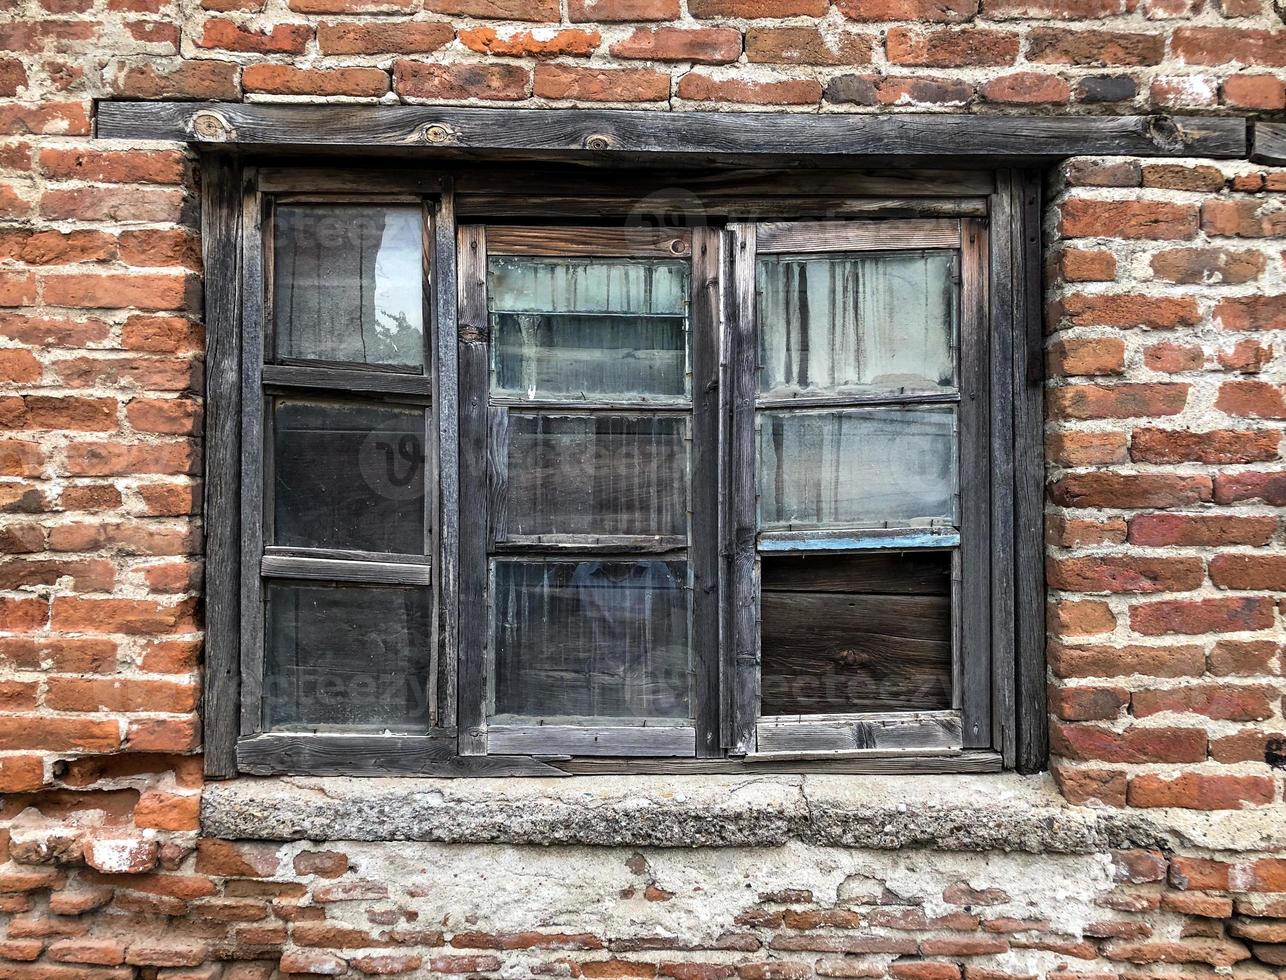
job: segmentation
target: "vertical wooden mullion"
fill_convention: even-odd
[[[966,748],[990,748],[993,744],[991,704],[992,650],[990,603],[992,553],[990,547],[991,494],[989,337],[988,242],[986,223],[979,219],[967,219],[962,222],[960,329],[960,441],[959,445],[961,508],[959,631],[960,682],[959,704],[963,714],[963,741]]]
[[[1016,768],[1026,774],[1044,769],[1048,754],[1048,729],[1046,696],[1044,543],[1043,536],[1044,464],[1043,433],[1043,306],[1041,252],[1041,175],[1030,171],[1014,175],[1016,230],[1014,241],[1015,353],[1012,379],[1014,396],[1014,547],[1016,622],[1015,664],[1016,678]]]
[[[486,293],[486,253],[485,230],[481,225],[460,226],[458,239],[458,291],[459,463],[460,496],[459,545],[458,655],[457,702],[458,748],[460,755],[486,754],[487,630],[488,521],[486,492],[488,427],[488,324]]]
[[[243,180],[242,201],[244,251],[242,268],[246,286],[243,290],[241,383],[242,389],[241,466],[241,579],[240,600],[241,640],[241,734],[251,734],[261,729],[264,657],[264,616],[260,562],[263,550],[264,397],[261,383],[266,315],[265,237],[271,230],[264,222],[264,201],[257,187],[256,169],[247,167]]]
[[[1014,635],[1015,611],[1013,557],[1014,531],[1013,489],[1014,485],[1013,374],[1015,340],[1014,297],[1017,284],[1014,278],[1015,236],[1018,224],[1012,171],[999,173],[997,190],[991,199],[990,271],[991,293],[991,430],[990,447],[992,482],[991,537],[991,583],[992,719],[993,747],[1001,753],[1006,768],[1015,764],[1014,702],[1016,695],[1014,668]]]
[[[693,412],[689,488],[689,558],[693,588],[693,613],[692,646],[695,674],[696,756],[717,758],[724,753],[720,731],[720,698],[718,492],[719,469],[718,440],[720,396],[720,299],[723,233],[716,229],[702,226],[693,231],[692,300],[690,322]]]
[[[240,513],[241,309],[242,189],[240,165],[233,158],[209,156],[202,158],[202,226],[206,343],[205,469],[203,515],[205,535],[206,653],[202,706],[205,774],[211,777],[230,777],[236,774],[235,742],[239,733],[240,697]]]
[[[730,648],[729,710],[731,714],[727,748],[731,754],[746,754],[755,750],[755,724],[759,708],[760,684],[759,572],[756,544],[757,524],[754,427],[757,354],[755,319],[756,225],[740,222],[729,225],[730,310],[728,315],[730,391],[726,463],[727,475],[720,492],[724,493],[725,533],[722,537],[728,585],[726,639]]]
[[[455,727],[457,705],[459,545],[459,476],[457,267],[453,180],[445,176],[431,225],[433,237],[429,282],[432,294],[433,329],[430,361],[433,381],[432,414],[437,423],[436,454],[436,519],[433,549],[437,664],[434,674],[438,691],[430,710],[437,710],[436,725],[443,727]]]

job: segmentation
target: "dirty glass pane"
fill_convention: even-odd
[[[422,372],[424,361],[422,211],[410,206],[294,205],[277,207],[273,248],[273,328],[277,361],[311,360],[385,366]]]
[[[424,555],[425,422],[423,409],[347,402],[275,398],[272,413],[273,453],[271,472],[274,525],[270,543],[278,546],[339,549]]]
[[[686,419],[669,415],[580,415],[576,416],[509,413],[508,479],[505,501],[509,534],[685,535],[688,513]]]
[[[498,256],[488,261],[488,298],[491,324],[493,390],[531,398],[650,397],[682,397],[687,391],[687,301],[689,293],[689,262],[671,259]]]
[[[366,731],[425,731],[428,723],[427,695],[430,672],[430,602],[428,589],[384,586],[355,586],[268,580],[265,584],[265,632],[266,644],[262,717],[267,730],[354,729]]]
[[[805,255],[765,255],[757,264],[758,313],[761,370],[759,385],[762,394],[778,396],[900,391],[921,392],[954,387],[957,325],[957,287],[953,280],[953,251],[901,251],[893,253],[832,253]]]
[[[532,717],[655,718],[688,719],[691,670],[688,635],[688,574],[684,561],[556,560],[503,561],[494,562],[494,713]]]
[[[934,520],[957,523],[957,470],[954,407],[844,409],[836,411],[765,411],[758,418],[760,528],[771,529],[916,525]]]

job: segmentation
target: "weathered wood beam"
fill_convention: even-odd
[[[1253,125],[1253,134],[1250,158],[1256,162],[1274,165],[1286,165],[1286,122],[1274,123],[1256,121]]]
[[[146,102],[100,102],[96,129],[100,138],[151,139],[263,151],[320,149],[483,152],[557,156],[590,152],[606,158],[872,157],[939,156],[1036,160],[1081,155],[1244,157],[1247,150],[1247,122],[1240,117],[1126,116],[990,116],[963,114],[850,114],[662,112],[583,109],[503,109],[397,105],[383,106]]]

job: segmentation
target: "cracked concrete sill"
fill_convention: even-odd
[[[386,841],[652,847],[772,847],[795,841],[813,845],[879,849],[926,848],[945,850],[1083,854],[1114,847],[1192,847],[1213,850],[1286,850],[1286,820],[1283,806],[1214,813],[1175,810],[1131,811],[1072,806],[1060,797],[1048,776],[1001,774],[954,776],[835,776],[831,775],[699,776],[598,776],[520,780],[398,779],[323,777],[244,778],[205,786],[201,812],[204,833],[226,839]]]

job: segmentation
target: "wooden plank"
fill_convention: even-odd
[[[486,236],[481,225],[460,225],[457,240],[458,291],[459,477],[461,492],[459,503],[459,546],[457,706],[459,751],[462,756],[486,755],[486,716],[488,625],[487,605],[488,527],[486,482],[487,470],[489,365],[486,296]]]
[[[238,765],[242,772],[258,775],[306,774],[311,775],[459,777],[559,776],[565,771],[530,758],[480,757],[455,757],[456,735],[455,730],[441,729],[426,735],[354,735],[269,733],[241,739],[236,746]]]
[[[758,547],[761,552],[846,552],[865,550],[902,550],[925,549],[938,551],[958,547],[960,543],[960,535],[952,529],[940,526],[912,528],[887,528],[824,530],[760,531],[758,537]]]
[[[405,394],[429,400],[433,392],[433,380],[429,377],[413,374],[378,371],[370,371],[323,367],[308,367],[297,365],[264,365],[260,372],[263,385],[284,388],[298,388],[353,392],[368,394]]]
[[[762,222],[757,229],[757,250],[758,254],[842,251],[851,251],[944,248],[958,248],[960,243],[960,227],[958,221],[948,219],[932,220],[869,220],[858,223],[826,222]]]
[[[525,754],[583,756],[644,757],[692,757],[695,751],[696,729],[688,726],[619,726],[588,724],[584,725],[518,725],[493,722],[487,729],[488,754],[521,755]]]
[[[487,451],[488,473],[487,483],[489,540],[496,544],[504,542],[509,538],[507,506],[508,496],[508,468],[510,448],[508,411],[505,407],[492,405],[488,411],[488,444]],[[537,544],[541,536],[535,535]]]
[[[442,726],[449,727],[457,724],[459,641],[458,593],[460,582],[460,557],[459,388],[457,300],[457,240],[453,181],[446,179],[433,216],[433,250],[430,280],[433,306],[432,362],[435,366],[434,409],[437,423],[438,509],[436,564],[438,627],[438,709]]]
[[[723,266],[723,235],[717,230],[702,226],[693,232],[692,302],[690,320],[693,415],[690,469],[690,532],[692,541],[689,554],[693,586],[693,602],[691,644],[695,676],[694,711],[696,722],[696,754],[701,757],[722,756],[719,711],[719,598],[718,505],[719,457],[718,452],[721,314],[720,291]]]
[[[205,579],[205,660],[202,699],[204,774],[215,779],[236,775],[235,743],[240,732],[240,447],[241,375],[240,352],[242,212],[240,165],[227,157],[205,156],[201,161],[203,263],[206,275],[204,318],[206,333],[204,521],[206,538]]]
[[[989,465],[992,483],[990,518],[992,747],[1001,752],[1008,768],[1016,762],[1014,719],[1015,680],[1014,645],[1015,606],[1012,550],[1014,539],[1014,423],[1013,365],[1015,348],[1026,340],[1016,337],[1017,295],[1021,285],[1016,281],[1015,250],[1021,250],[1019,203],[1012,170],[998,177],[998,190],[993,199],[993,231],[990,237],[991,288],[991,376]]]
[[[728,333],[730,340],[730,437],[725,462],[729,470],[722,492],[727,495],[724,544],[726,550],[729,627],[725,635],[732,645],[731,711],[732,719],[728,750],[736,755],[754,751],[755,725],[760,697],[759,565],[756,547],[757,514],[756,499],[756,452],[754,427],[757,357],[755,314],[756,267],[756,225],[738,223],[730,226],[729,293]]]
[[[965,221],[961,260],[961,303],[960,378],[962,398],[960,411],[961,575],[957,605],[959,609],[958,641],[956,649],[958,687],[957,700],[963,712],[965,747],[990,748],[992,744],[991,715],[990,593],[990,517],[991,472],[988,443],[989,436],[990,340],[987,227],[980,221]]]
[[[988,751],[966,750],[958,754],[920,756],[903,753],[885,755],[881,754],[824,756],[801,759],[757,758],[753,761],[739,758],[711,759],[612,759],[587,758],[566,760],[549,760],[550,764],[569,774],[709,775],[820,774],[847,775],[917,775],[983,773],[1002,771],[1000,755]]]
[[[768,219],[794,220],[804,216],[824,216],[829,219],[844,218],[910,218],[986,216],[986,198],[900,197],[748,197],[704,201],[684,200],[680,207],[702,220],[719,219],[733,220]],[[582,194],[559,197],[520,196],[475,196],[465,201],[466,215],[472,218],[537,218],[566,220],[571,217],[597,218],[607,214],[632,215],[638,211],[639,193],[618,196],[604,192],[597,194],[582,186]],[[655,208],[655,202],[649,198],[647,208]]]
[[[1044,770],[1048,761],[1048,721],[1046,697],[1044,541],[1044,403],[1043,308],[1041,252],[1041,174],[1024,171],[1015,182],[1021,226],[1015,250],[1016,332],[1020,342],[1016,345],[1013,372],[1014,402],[1014,533],[1013,558],[1015,569],[1016,768],[1024,774]]]
[[[1253,137],[1250,158],[1255,162],[1279,166],[1286,166],[1286,122],[1274,122],[1255,119],[1253,123]]]
[[[555,227],[489,225],[486,230],[488,255],[582,256],[598,257],[611,256],[663,257],[672,258],[691,256],[692,235],[690,230],[619,227]]]
[[[909,714],[805,716],[766,716],[759,719],[757,726],[758,750],[746,760],[757,761],[765,757],[798,758],[818,753],[844,752],[854,754],[960,752],[962,744],[961,720],[958,711]]]
[[[516,535],[510,534],[504,540],[495,542],[494,549],[495,553],[510,553],[517,554],[542,552],[559,553],[583,552],[598,555],[661,555],[682,551],[689,545],[687,536],[671,535],[646,536],[642,535],[582,535],[578,534]]]
[[[775,556],[762,558],[761,586],[765,592],[818,592],[902,595],[950,595],[949,555],[931,552],[882,552],[865,555]]]
[[[756,403],[760,409],[781,408],[811,408],[913,405],[958,404],[960,400],[959,392],[944,389],[936,392],[909,394],[894,392],[884,392],[867,394],[857,393],[841,395],[801,395],[785,397],[760,397]]]
[[[426,586],[432,582],[432,567],[427,564],[406,564],[372,561],[353,561],[278,555],[265,555],[259,564],[262,576],[346,582],[417,585]]]
[[[268,293],[265,274],[263,206],[253,169],[248,168],[243,175],[242,198],[242,331],[241,385],[242,389],[240,482],[241,504],[240,632],[241,640],[241,735],[252,733],[260,729],[264,654],[262,587],[259,571],[264,539],[264,484],[265,480],[264,409],[260,383],[266,325],[265,297]]]
[[[600,158],[778,157],[795,160],[817,156],[853,158],[856,147],[866,156],[1053,158],[1076,155],[1111,155],[1243,157],[1246,151],[1246,122],[1239,117],[1131,116],[982,116],[974,114],[845,114],[670,112],[579,109],[500,109],[429,106],[369,106],[105,101],[99,107],[96,130],[99,138],[183,141],[209,146],[247,146],[257,150],[317,148],[440,151],[499,151],[556,156],[592,154]]]
[[[411,200],[420,195],[436,195],[442,192],[444,180],[439,174],[420,169],[329,167],[262,167],[259,171],[259,188],[263,193],[320,195],[323,200],[336,195],[358,195],[363,200],[370,200],[372,194],[400,194]]]

